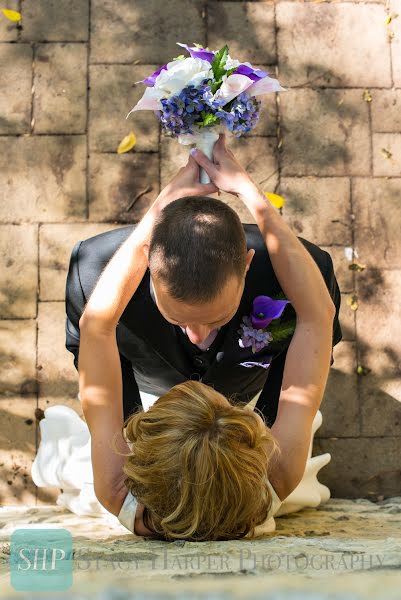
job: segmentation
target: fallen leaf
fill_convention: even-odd
[[[392,157],[392,153],[386,149],[382,147],[381,152],[385,157],[385,158],[390,159]]]
[[[354,262],[348,265],[349,270],[356,271],[363,271],[366,267],[366,265],[363,265],[356,262]]]
[[[363,98],[366,102],[370,102],[372,101],[372,97],[369,90],[365,89],[363,93]]]
[[[16,22],[20,21],[22,17],[20,13],[16,11],[8,9],[3,9],[5,8],[1,9],[4,15],[10,20]]]
[[[349,305],[351,309],[351,310],[356,311],[358,308],[358,298],[354,293],[352,296],[348,296],[347,299],[347,305]]]
[[[364,365],[358,365],[356,371],[357,374],[360,375],[364,375],[364,376],[371,372],[371,369],[368,368],[363,366]]]
[[[127,152],[133,148],[135,146],[136,142],[136,136],[135,134],[132,130],[128,135],[123,138],[118,147],[117,152],[119,154]]]
[[[266,196],[273,206],[274,206],[279,209],[283,207],[285,204],[285,200],[280,196],[276,194],[268,192],[264,192]]]

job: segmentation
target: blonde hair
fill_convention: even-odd
[[[261,416],[243,402],[232,403],[224,396],[206,384],[192,380],[177,385],[161,397],[145,412],[142,408],[125,420],[125,438],[132,452],[127,456],[123,469],[127,477],[125,481],[126,486],[147,509],[151,528],[165,540],[184,539],[192,541],[237,539],[252,535],[256,527],[267,519],[272,503],[271,494],[266,482],[269,466],[273,453],[280,450],[277,442]]]

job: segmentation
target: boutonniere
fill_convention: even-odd
[[[252,310],[250,315],[243,316],[240,329],[236,331],[240,334],[239,345],[242,348],[252,347],[252,352],[255,353],[268,346],[271,342],[282,341],[293,333],[295,329],[296,320],[280,323],[280,318],[286,306],[289,302],[281,292],[275,299],[268,296],[257,296],[253,301]]]

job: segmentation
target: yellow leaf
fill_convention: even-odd
[[[392,17],[393,16],[389,15],[386,20],[385,23],[385,24],[389,24],[391,22],[392,18]]]
[[[117,152],[119,154],[127,152],[133,148],[135,146],[136,142],[136,136],[135,134],[132,130],[128,135],[123,138],[118,147]]]
[[[372,97],[370,91],[366,89],[365,89],[363,93],[363,98],[366,102],[370,102],[372,101]]]
[[[279,209],[282,208],[285,204],[285,200],[280,196],[276,194],[268,192],[264,192],[266,196],[273,206],[274,206]]]
[[[392,157],[392,153],[388,150],[384,148],[383,149],[382,147],[381,152],[385,158],[390,159]]]
[[[367,266],[356,262],[352,262],[352,263],[348,265],[349,270],[356,271],[363,271],[366,267]]]
[[[16,22],[20,21],[22,17],[20,13],[13,10],[2,8],[4,9],[1,9],[4,15],[10,20]]]
[[[354,293],[352,296],[348,296],[347,299],[347,305],[350,306],[351,310],[356,311],[358,308],[358,298]]]

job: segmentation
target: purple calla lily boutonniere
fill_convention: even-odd
[[[254,354],[267,346],[272,342],[276,341],[280,341],[292,334],[295,328],[295,321],[280,324],[279,320],[286,306],[290,301],[282,298],[278,299],[274,299],[268,296],[258,296],[253,300],[252,310],[250,316],[244,316],[238,332],[240,336],[238,344],[242,348],[247,348],[251,347]],[[270,367],[270,362],[256,362],[248,361],[239,364],[246,367],[259,366],[266,368]]]

